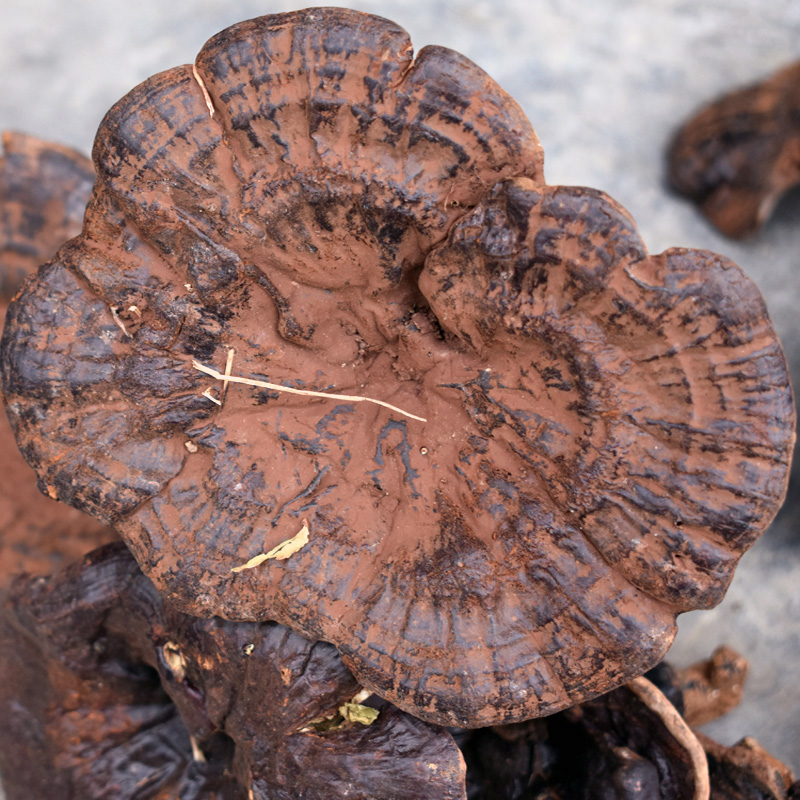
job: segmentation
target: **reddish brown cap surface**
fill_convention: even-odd
[[[2,135],[3,152],[0,156],[0,328],[3,323],[8,303],[29,274],[53,256],[58,247],[80,232],[83,216],[94,182],[94,170],[89,160],[73,150],[22,134],[6,132]],[[61,563],[67,563],[114,537],[112,531],[84,514],[43,496],[37,487],[35,474],[20,455],[5,413],[0,412],[0,456],[3,472],[0,488],[0,583],[6,576],[20,572],[49,572]]]
[[[758,292],[735,265],[711,253],[677,250],[649,258],[627,213],[599,191],[545,186],[537,138],[516,104],[470,61],[442,48],[425,48],[413,62],[406,34],[383,19],[330,8],[262,18],[236,26],[210,40],[196,62],[147,80],[110,111],[99,132],[94,152],[100,180],[82,236],[63,249],[15,305],[4,340],[3,378],[20,441],[42,477],[61,498],[116,524],[148,575],[190,614],[277,620],[336,645],[362,684],[428,720],[474,726],[550,713],[614,687],[658,662],[673,638],[675,613],[719,601],[739,556],[769,522],[783,497],[793,437],[793,409],[785,362]],[[375,398],[394,407],[223,382],[197,370],[197,365],[298,390]],[[290,540],[289,557],[234,571]]]

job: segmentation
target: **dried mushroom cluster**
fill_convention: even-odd
[[[649,257],[627,213],[599,191],[545,185],[537,137],[516,104],[472,63],[444,48],[426,47],[414,59],[406,32],[379,18],[334,8],[265,17],[228,28],[205,45],[194,65],[169,70],[140,85],[109,112],[98,133],[94,154],[98,180],[82,233],[59,252],[13,304],[3,338],[3,388],[21,449],[52,493],[116,527],[156,586],[190,614],[279,622],[335,644],[362,684],[426,720],[470,726],[523,719],[564,708],[620,685],[660,660],[672,639],[676,613],[719,602],[738,558],[772,518],[784,494],[793,435],[793,409],[785,362],[758,292],[735,265],[709,252],[679,250]],[[233,384],[226,375],[307,392],[367,396],[402,409]],[[309,540],[288,558],[238,572],[239,567],[297,536],[306,526]]]
[[[678,711],[640,676],[662,659],[674,636],[676,614],[720,601],[741,555],[770,522],[784,497],[794,435],[794,411],[785,360],[759,293],[736,265],[712,253],[682,249],[649,256],[626,211],[598,190],[546,185],[537,137],[516,103],[473,63],[446,48],[426,47],[415,58],[406,32],[384,19],[342,9],[313,9],[241,22],[209,40],[194,63],[150,78],[115,105],[101,124],[93,151],[97,178],[82,230],[28,281],[10,308],[2,338],[2,388],[17,442],[46,492],[114,527],[124,540],[49,578],[16,580],[0,618],[1,770],[15,779],[10,797],[101,797],[110,785],[118,798],[558,798],[591,797],[714,797],[704,750]],[[738,757],[720,749],[713,768],[727,776]]]

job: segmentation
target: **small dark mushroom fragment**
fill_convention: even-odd
[[[0,157],[0,305],[5,306],[27,277],[50,258],[63,243],[80,233],[85,209],[91,195],[95,174],[91,161],[72,149],[17,132],[3,132],[2,137],[2,153]]]
[[[29,461],[60,498],[116,526],[148,576],[188,614],[250,620],[273,619],[336,646],[361,685],[428,721],[471,727],[553,713],[625,683],[661,660],[675,633],[675,614],[719,602],[741,554],[768,525],[785,495],[795,418],[786,364],[761,297],[736,265],[711,253],[681,249],[650,257],[624,209],[599,191],[544,185],[539,141],[518,106],[474,64],[445,48],[427,47],[414,58],[406,32],[386,20],[342,9],[313,9],[243,22],[210,39],[194,63],[150,78],[108,112],[93,148],[99,179],[82,236],[64,247],[14,303],[2,342],[2,377],[16,434]]]
[[[468,767],[467,782],[469,800],[699,800],[708,798],[708,773],[702,748],[694,735],[667,699],[648,681],[640,678],[631,684],[558,714],[529,722],[472,731],[462,745]]]
[[[50,578],[19,579],[13,584],[0,621],[0,761],[9,800],[131,798],[196,798],[200,800],[271,800],[347,798],[386,800],[464,799],[464,761],[450,734],[409,716],[386,703],[378,703],[377,717],[362,712],[360,723],[345,706],[356,696],[364,707],[359,685],[330,644],[309,641],[275,623],[233,623],[217,619],[191,619],[165,604],[122,544],[112,544],[87,556],[85,560]]]
[[[7,305],[26,277],[50,258],[63,243],[80,232],[84,211],[94,184],[94,170],[89,160],[70,149],[21,134],[7,132],[2,135],[3,153],[0,157],[0,329],[5,318]],[[10,575],[23,571],[33,573],[48,572],[79,557],[115,536],[112,531],[81,512],[42,496],[36,485],[36,477],[19,453],[5,413],[0,412],[0,457],[3,467],[3,477],[0,483],[0,584]]]
[[[710,104],[685,123],[672,141],[668,155],[669,179],[677,191],[693,200],[712,223],[726,235],[737,238],[753,234],[769,216],[782,194],[800,182],[800,63],[795,63],[758,84],[733,92]]]
[[[691,727],[699,726],[718,718],[738,706],[741,701],[744,685],[748,670],[747,661],[735,651],[726,646],[719,646],[710,658],[696,663],[677,672],[674,679],[680,687],[684,708],[683,715]]]
[[[459,735],[468,767],[467,780],[468,800],[671,800],[705,797],[714,800],[793,800],[799,788],[789,768],[765,752],[753,739],[747,738],[728,748],[701,734],[691,732],[685,722],[683,731],[663,724],[666,716],[678,717],[678,707],[648,689],[649,699],[640,692],[646,683],[639,679],[631,685],[553,716],[529,722],[465,732]],[[681,707],[683,673],[662,662],[652,675]],[[710,660],[722,661],[722,650],[730,664],[742,659],[727,648],[720,648]],[[689,686],[689,695],[697,691]]]
[[[764,750],[755,740],[747,737],[731,747],[726,747],[699,733],[698,737],[706,751],[711,781],[711,800],[793,800],[800,797],[800,784],[795,783],[791,770]]]

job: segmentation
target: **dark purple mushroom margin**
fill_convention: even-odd
[[[794,436],[794,411],[785,360],[758,291],[736,265],[715,254],[683,249],[649,257],[627,212],[599,191],[545,185],[537,137],[518,106],[476,65],[443,47],[426,47],[414,58],[406,32],[386,20],[344,9],[314,9],[242,22],[210,39],[194,63],[153,76],[120,101],[103,120],[94,148],[98,182],[82,233],[45,266],[12,307],[2,344],[3,387],[21,450],[54,495],[116,526],[157,588],[192,615],[275,621],[336,645],[361,684],[426,720],[472,727],[548,714],[618,686],[660,661],[675,633],[675,614],[719,602],[739,557],[773,518],[784,496]],[[232,384],[198,371],[197,366],[306,391],[367,396],[395,407]],[[309,540],[287,558],[233,571],[301,533]]]

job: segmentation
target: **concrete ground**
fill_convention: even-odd
[[[594,186],[611,194],[633,214],[652,253],[673,245],[715,249],[743,265],[764,292],[796,377],[800,375],[800,192],[785,200],[772,221],[755,239],[737,245],[715,233],[690,205],[672,196],[664,186],[663,159],[665,145],[676,126],[699,105],[738,85],[753,81],[800,55],[800,4],[792,0],[758,3],[748,0],[579,0],[475,0],[461,3],[454,0],[359,0],[350,6],[392,18],[408,30],[417,48],[432,42],[461,51],[487,70],[524,107],[545,146],[548,182]],[[190,61],[207,37],[239,19],[302,7],[305,3],[246,0],[137,0],[123,3],[116,0],[0,0],[0,129],[15,128],[89,150],[96,127],[108,107],[139,81],[165,68]],[[707,728],[709,734],[728,744],[747,734],[756,737],[768,750],[800,771],[800,686],[795,670],[800,656],[800,496],[795,478],[787,505],[772,528],[744,559],[726,599],[715,611],[686,614],[671,657],[678,665],[706,656],[717,643],[727,642],[751,659],[751,674],[742,707]]]

